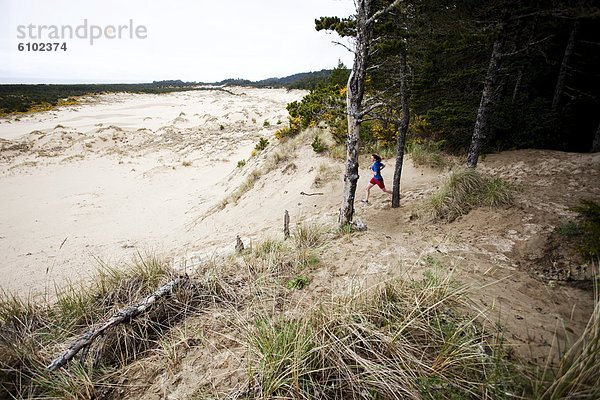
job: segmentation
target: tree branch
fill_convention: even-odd
[[[549,35],[547,36],[534,42],[528,43],[528,46],[516,51],[508,53],[503,53],[502,55],[503,57],[512,56],[523,52],[528,50],[529,47],[533,46],[548,40],[556,35]]]
[[[386,13],[390,11],[398,5],[400,4],[401,0],[395,0],[394,2],[383,9],[378,11],[371,16],[366,22],[367,25],[372,24],[377,18]]]
[[[382,102],[378,102],[378,103],[373,104],[365,108],[363,108],[363,110],[358,113],[357,113],[356,117],[360,119],[365,115],[368,114],[375,109],[381,107],[385,105],[386,104]]]
[[[336,41],[332,41],[333,44],[335,44],[339,45],[343,47],[350,52],[354,53],[354,50],[350,48],[346,45],[340,42]]]

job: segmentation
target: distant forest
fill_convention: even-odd
[[[270,78],[258,81],[253,81],[241,79],[228,79],[219,82],[215,85],[243,86],[260,87],[286,88],[291,89],[314,89],[318,86],[328,82],[333,70],[329,69],[324,69],[320,71],[301,73],[296,74],[281,78]]]
[[[281,78],[271,78],[259,81],[254,81],[239,79],[229,79],[214,83],[188,82],[177,80],[156,81],[151,83],[127,84],[8,84],[0,85],[0,116],[15,113],[33,112],[47,110],[57,106],[75,104],[77,96],[106,93],[122,92],[137,93],[164,93],[195,90],[214,90],[224,86],[241,86],[265,88],[267,87],[297,89],[315,89],[318,84],[327,80],[333,70],[323,70],[316,72],[301,73]]]

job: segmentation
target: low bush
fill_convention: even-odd
[[[314,152],[318,153],[322,153],[325,152],[328,148],[321,137],[319,135],[315,135],[313,140],[311,144],[311,148],[312,147]]]
[[[254,150],[257,150],[255,151],[259,152],[263,150],[267,147],[269,143],[268,139],[264,138],[260,138],[259,142],[255,145]]]
[[[571,210],[577,213],[578,217],[576,221],[570,221],[557,229],[558,233],[573,239],[578,242],[578,249],[582,256],[594,260],[600,258],[600,204],[593,200],[587,199],[583,199],[578,206],[571,208]]]

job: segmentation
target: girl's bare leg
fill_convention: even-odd
[[[370,193],[370,189],[375,185],[370,183],[367,187],[366,190],[366,196],[365,200],[362,201],[364,202],[368,202]]]

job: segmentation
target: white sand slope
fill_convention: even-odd
[[[238,89],[230,91],[199,91],[157,95],[112,94],[92,98],[84,105],[0,121],[0,251],[3,261],[0,265],[0,284],[3,289],[25,292],[30,291],[40,292],[71,279],[84,278],[99,267],[98,259],[108,263],[129,262],[137,253],[178,254],[185,258],[187,249],[197,247],[198,232],[188,227],[197,217],[223,199],[225,191],[238,182],[228,179],[236,170],[237,161],[250,158],[251,150],[261,136],[273,140],[273,132],[287,121],[286,104],[303,96],[303,91]]]

